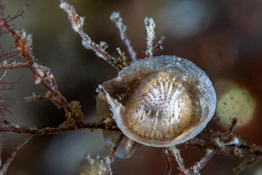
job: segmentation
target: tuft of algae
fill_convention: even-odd
[[[250,122],[254,115],[256,107],[256,102],[248,90],[240,87],[236,84],[232,82],[223,80],[218,83],[217,88],[219,85],[219,94],[217,103],[216,114],[219,118],[221,123],[227,125],[231,125],[232,123],[232,119],[235,118],[237,119],[237,127],[239,127],[244,125]]]

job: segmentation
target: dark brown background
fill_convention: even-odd
[[[256,117],[249,124],[237,130],[237,134],[245,141],[262,145],[261,127],[262,119],[261,113],[262,75],[262,1],[258,0],[164,0],[160,1],[154,0],[76,0],[72,2],[81,16],[86,16],[86,31],[95,42],[106,41],[110,47],[108,51],[112,54],[116,54],[115,48],[120,46],[124,49],[117,30],[109,18],[110,14],[114,11],[119,11],[127,27],[127,33],[139,57],[142,57],[145,49],[145,32],[143,20],[145,16],[153,17],[157,25],[156,31],[158,38],[162,35],[166,37],[163,50],[156,55],[170,54],[190,59],[204,70],[214,83],[221,79],[228,79],[236,82],[250,90],[257,101]],[[79,100],[83,107],[86,119],[95,120],[96,115],[95,104],[96,89],[97,85],[115,76],[116,72],[104,61],[96,57],[94,53],[83,48],[79,37],[71,28],[66,15],[59,7],[59,1],[51,0],[4,0],[8,15],[12,15],[26,5],[26,9],[23,18],[19,18],[15,22],[17,29],[24,29],[33,36],[33,52],[39,63],[48,66],[55,76],[60,90],[69,100]],[[52,136],[40,136],[36,137],[20,151],[9,169],[8,175],[45,175],[49,174],[62,175],[77,174],[85,154],[103,154],[103,137],[101,131],[92,132],[86,131],[73,132]],[[64,119],[63,112],[49,102],[25,103],[23,97],[31,95],[33,91],[40,93],[45,92],[38,86],[33,84],[33,78],[30,72],[26,70],[9,71],[5,80],[15,82],[15,86],[12,91],[0,93],[7,94],[16,101],[16,105],[11,108],[12,114],[5,114],[5,118],[23,125],[40,127],[49,126],[58,126]],[[114,175],[156,175],[163,174],[164,164],[160,149],[139,146],[133,157],[127,160],[116,159],[112,167]],[[240,159],[227,156],[215,156],[201,173],[203,174],[224,175],[231,174],[232,168],[238,164]],[[23,135],[11,134],[2,134],[3,152],[2,157],[5,158],[13,150],[16,143],[24,137]],[[184,150],[185,163],[187,167],[200,158],[201,154],[198,150]],[[245,171],[242,174],[262,174],[259,162]],[[10,47],[10,38],[3,36],[0,41],[1,52]]]

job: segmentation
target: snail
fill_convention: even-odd
[[[113,119],[122,133],[130,139],[141,144],[154,147],[169,147],[183,143],[194,137],[203,130],[214,115],[216,104],[216,94],[211,82],[206,74],[198,67],[193,63],[186,59],[175,56],[156,56],[136,61],[127,67],[123,68],[118,74],[117,77],[105,82],[99,86],[98,91],[97,105],[98,115],[104,118]]]

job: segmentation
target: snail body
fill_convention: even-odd
[[[194,137],[204,129],[214,114],[216,105],[216,94],[211,82],[205,73],[197,66],[188,60],[174,56],[158,56],[137,61],[120,71],[117,77],[102,84],[104,91],[99,93],[98,97],[105,96],[105,101],[101,98],[97,98],[97,107],[99,116],[106,118],[113,118],[119,128],[127,137],[136,142],[146,145],[156,147],[166,147],[176,145],[184,142]]]

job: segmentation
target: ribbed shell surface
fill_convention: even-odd
[[[174,56],[158,56],[160,57],[147,58],[136,62],[120,71],[117,77],[104,83],[103,85],[110,95],[118,101],[124,106],[124,110],[118,116],[112,116],[111,110],[109,106],[103,102],[98,100],[98,113],[104,117],[113,117],[118,127],[126,136],[135,141],[146,145],[158,147],[164,147],[178,144],[186,141],[195,136],[204,129],[208,122],[212,117],[214,113],[216,105],[216,95],[211,82],[205,73],[201,69],[191,62],[185,59]]]

